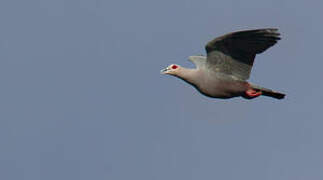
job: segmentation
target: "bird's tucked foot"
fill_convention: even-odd
[[[263,94],[261,93],[263,92],[252,89],[247,89],[249,90],[245,91],[245,97],[249,99],[251,99],[259,96]]]

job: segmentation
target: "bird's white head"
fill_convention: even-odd
[[[176,64],[172,64],[170,65],[166,68],[161,70],[161,73],[164,74],[175,75],[180,69],[182,67]]]

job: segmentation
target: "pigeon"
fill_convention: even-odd
[[[277,41],[281,39],[277,29],[273,28],[265,28],[232,32],[216,38],[208,42],[205,47],[207,54],[206,56],[188,56],[190,61],[195,64],[196,68],[186,68],[176,64],[171,64],[166,68],[161,70],[161,74],[166,74],[174,76],[183,80],[195,87],[199,92],[206,96],[214,98],[226,99],[236,97],[242,97],[246,99],[253,99],[260,96],[266,96],[278,99],[283,99],[285,94],[253,84],[247,81],[249,78],[256,54],[260,54],[277,43]]]

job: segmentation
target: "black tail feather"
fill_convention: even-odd
[[[266,91],[262,90],[262,95],[272,97],[278,99],[283,99],[285,96],[285,94],[277,92],[271,91]]]
[[[272,89],[269,89],[259,86],[249,83],[253,89],[257,90],[262,92],[262,95],[278,99],[283,99],[285,96],[285,94],[271,90]]]

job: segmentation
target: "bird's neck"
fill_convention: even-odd
[[[181,69],[174,75],[181,79],[194,86],[197,84],[196,80],[199,74],[198,71],[199,73],[198,69],[193,69],[181,67]]]

